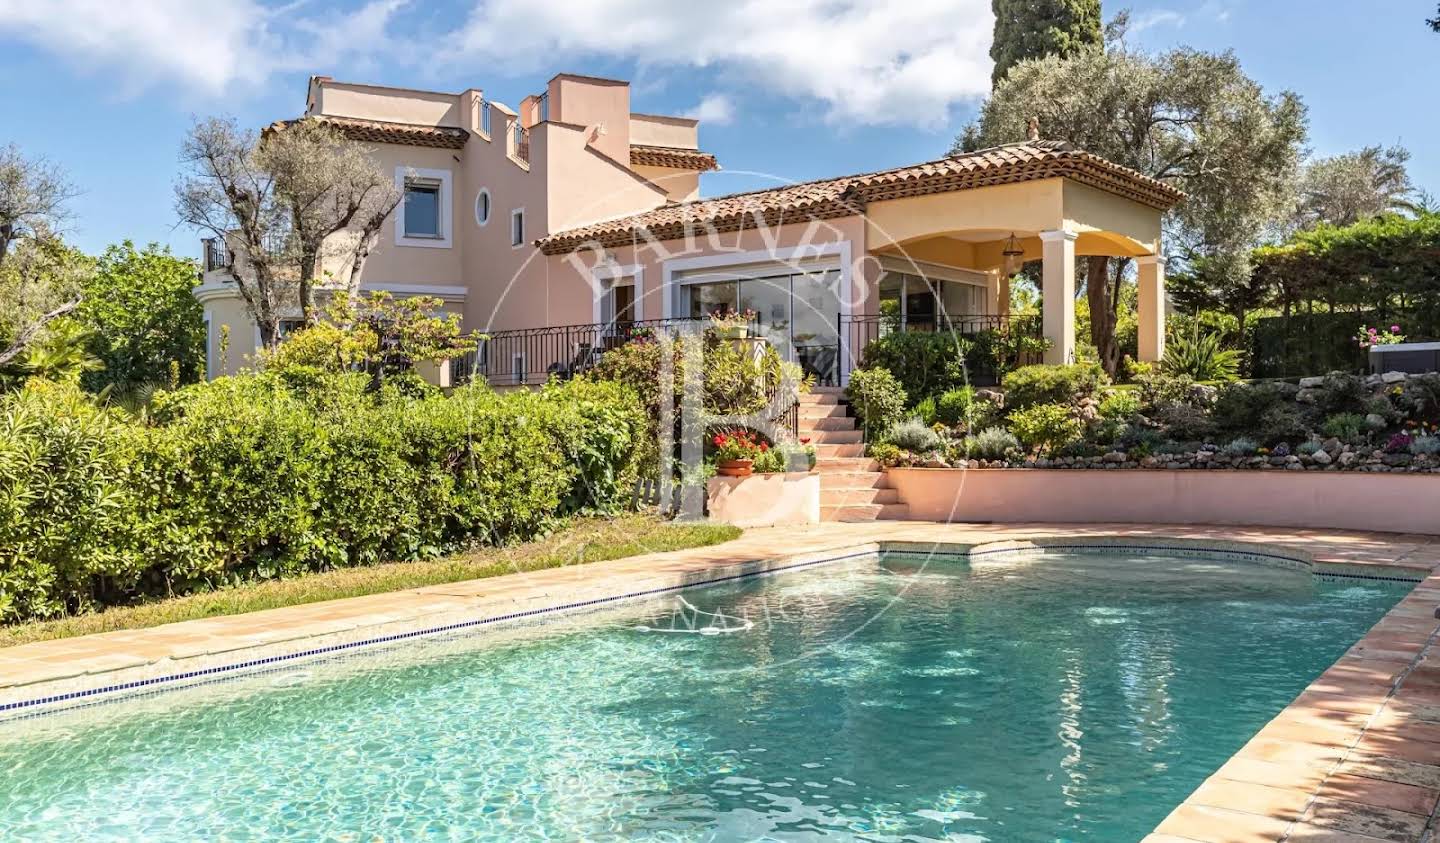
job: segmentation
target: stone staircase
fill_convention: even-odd
[[[861,433],[854,418],[848,414],[848,407],[840,401],[844,391],[836,387],[817,387],[801,397],[798,428],[800,437],[809,439],[816,449],[816,469],[821,475],[821,520],[851,522],[903,519],[908,516],[908,507],[900,499],[897,491],[889,487],[886,476],[877,463],[865,456]]]

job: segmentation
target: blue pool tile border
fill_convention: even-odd
[[[489,625],[598,606],[677,591],[790,571],[879,554],[874,550],[848,552],[839,556],[814,559],[752,571],[745,571],[684,583],[487,617],[418,630],[413,630],[256,659],[75,691],[0,704],[0,713],[55,704],[97,696],[160,686],[192,679],[199,679],[308,658],[331,655],[340,652],[481,627]],[[46,710],[34,716],[73,710],[74,706]],[[766,560],[751,559],[733,564],[742,565],[763,564]],[[107,701],[129,700],[132,695],[124,695]],[[19,718],[0,718],[0,722],[8,722]]]
[[[868,556],[952,556],[964,559],[1005,554],[1038,555],[1060,551],[1097,553],[1152,552],[1182,556],[1268,564],[1283,563],[1284,567],[1308,571],[1320,578],[1367,580],[1419,584],[1424,576],[1405,577],[1322,570],[1298,556],[1228,548],[1208,548],[1201,545],[1175,545],[1124,543],[1021,542],[1011,546],[982,548],[1006,542],[989,542],[975,546],[936,541],[932,549],[888,548],[878,542],[878,549],[838,550],[836,555],[717,576],[682,583],[451,623],[435,627],[406,631],[233,663],[0,704],[0,715],[46,706],[52,707],[13,716],[0,716],[0,724],[67,712],[102,704],[117,703],[162,692],[195,687],[273,672],[276,666],[303,659],[320,658],[325,661],[346,652],[419,638],[481,628],[486,626],[613,604],[689,589],[771,575]],[[766,564],[766,559],[753,559],[732,563],[731,567]],[[58,704],[83,700],[91,700],[67,707]]]

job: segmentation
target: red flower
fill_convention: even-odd
[[[763,442],[758,445],[760,452],[764,452],[768,451],[768,444]]]
[[[808,444],[812,441],[810,437],[801,437],[800,440],[801,444]]]

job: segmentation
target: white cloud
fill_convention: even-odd
[[[744,0],[707,6],[639,0],[487,0],[476,7],[462,30],[453,37],[449,59],[461,63],[483,57],[485,67],[503,66],[518,72],[564,69],[565,64],[587,58],[613,58],[661,67],[713,68],[751,89],[792,98],[820,100],[832,122],[940,126],[947,121],[951,106],[988,93],[993,19],[989,0],[911,0],[902,4],[878,0]]]
[[[0,0],[0,39],[11,38],[31,43],[68,60],[84,71],[111,74],[124,94],[162,84],[171,84],[199,94],[222,94],[237,86],[259,85],[275,72],[329,67],[348,57],[363,56],[382,47],[391,17],[407,0],[375,0],[350,13],[323,8],[305,16],[303,6],[270,7],[251,0],[131,0],[122,3],[111,0]]]
[[[1186,20],[1186,15],[1173,10],[1156,10],[1137,15],[1132,19],[1129,29],[1130,34],[1138,34],[1146,30],[1162,26],[1184,27]]]
[[[683,116],[712,125],[725,125],[731,123],[734,117],[734,105],[732,100],[728,95],[720,94],[712,94],[704,97],[697,106],[685,112]]]

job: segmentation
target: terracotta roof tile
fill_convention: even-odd
[[[545,254],[561,253],[592,242],[606,247],[627,245],[642,231],[650,238],[661,240],[683,237],[688,228],[703,225],[730,232],[751,225],[758,214],[768,226],[790,221],[835,218],[860,213],[866,202],[1061,177],[1113,193],[1159,210],[1167,210],[1183,198],[1183,193],[1169,185],[1059,141],[1026,141],[908,166],[660,207],[651,211],[559,232],[537,241]]]
[[[461,128],[369,120],[321,115],[310,118],[336,127],[346,137],[352,140],[371,143],[389,143],[415,146],[457,149],[463,148],[470,134]],[[273,123],[271,129],[281,128],[298,121],[290,120]]]
[[[719,165],[714,155],[698,150],[672,147],[632,144],[630,148],[630,164],[635,165],[643,165],[699,171],[703,172],[718,169]]]

